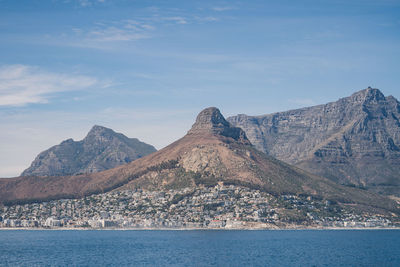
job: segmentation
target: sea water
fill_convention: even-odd
[[[251,231],[220,231],[216,230],[182,231],[129,231],[107,230],[100,231],[90,230],[2,230],[0,234],[0,266],[141,266],[145,265],[156,266],[305,266],[400,266],[400,230],[315,230]]]

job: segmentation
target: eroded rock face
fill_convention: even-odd
[[[52,176],[73,175],[83,173],[90,173],[97,172],[113,168],[120,165],[125,164],[149,154],[157,150],[152,146],[144,143],[134,138],[129,138],[108,128],[96,125],[90,131],[86,137],[81,141],[75,141],[71,139],[66,140],[59,144],[39,154],[28,169],[23,172],[21,176],[28,176],[32,175],[41,176]]]
[[[400,195],[400,104],[393,96],[385,97],[378,89],[368,88],[350,96],[328,104],[260,116],[238,115],[227,119],[231,124],[242,128],[256,148],[285,162],[296,165],[314,174],[321,175],[343,184],[352,184],[366,187],[377,192]]]
[[[195,147],[188,153],[183,156],[181,161],[182,163],[182,167],[188,170],[195,172],[201,172],[206,171],[213,174],[218,167],[221,166],[222,162],[219,156],[218,150],[210,147],[199,146],[201,147]]]
[[[198,114],[195,124],[193,124],[192,128],[188,132],[189,135],[193,135],[198,134],[200,135],[209,133],[223,136],[232,138],[237,141],[239,141],[243,143],[250,144],[249,140],[247,138],[245,133],[242,129],[235,127],[231,126],[231,124],[227,121],[225,119],[221,113],[218,109],[214,107],[210,107],[205,109]]]

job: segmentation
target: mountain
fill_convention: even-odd
[[[326,177],[332,180],[346,185],[363,187],[376,192],[400,196],[400,103],[392,96],[385,97],[378,89],[368,88],[350,96],[328,104],[259,116],[249,116],[241,114],[227,119],[234,126],[241,127],[257,149],[276,158],[299,167],[317,175]]]
[[[111,129],[95,125],[83,140],[79,141],[75,141],[71,139],[66,140],[55,146],[39,154],[32,163],[30,167],[23,172],[20,176],[57,176],[74,175],[82,173],[90,173],[97,172],[113,168],[120,165],[125,164],[147,155],[156,151],[155,147],[142,142],[135,138],[129,138],[122,134],[115,132]]]
[[[228,123],[217,108],[207,108],[198,115],[195,123],[186,135],[163,149],[125,165],[101,172],[74,176],[56,177],[21,177],[9,179],[0,179],[0,202],[7,203],[38,201],[66,198],[79,198],[92,194],[129,189],[141,189],[162,191],[171,189],[194,188],[201,186],[213,186],[220,182],[259,189],[276,196],[290,194],[315,197],[349,205],[354,208],[382,213],[399,212],[398,204],[388,198],[359,189],[339,185],[327,179],[316,176],[271,157],[255,149],[247,138],[243,130],[232,126]]]

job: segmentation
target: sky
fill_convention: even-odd
[[[185,135],[202,109],[211,106],[217,106],[226,117],[238,114],[259,115],[325,103],[350,95],[369,86],[380,89],[384,94],[400,98],[400,0],[302,0],[200,1],[104,0],[0,0],[0,177],[18,176],[40,152],[69,138],[82,140],[93,125],[101,125],[153,145],[158,149]]]

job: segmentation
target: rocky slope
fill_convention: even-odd
[[[214,185],[220,182],[244,186],[264,191],[277,196],[285,194],[292,194],[330,200],[361,210],[366,210],[381,213],[399,212],[398,204],[388,198],[370,193],[364,190],[339,185],[327,179],[313,175],[268,156],[253,147],[242,130],[231,126],[216,108],[207,108],[199,114],[194,125],[187,135],[163,149],[125,165],[109,170],[97,173],[74,176],[58,177],[24,177],[9,179],[0,179],[0,202],[6,203],[15,202],[24,202],[66,198],[79,198],[87,195],[116,190],[136,189],[159,190],[175,189]]]
[[[343,184],[364,187],[373,191],[400,196],[400,103],[392,96],[386,97],[377,89],[368,88],[329,104],[259,116],[238,115],[227,119],[230,123],[243,129],[250,140],[258,150],[317,175],[323,176]]]
[[[96,125],[90,131],[86,137],[80,141],[75,141],[71,139],[65,140],[61,144],[54,146],[38,155],[29,168],[24,171],[20,176],[54,176],[73,175],[83,173],[90,173],[97,172],[113,168],[120,165],[128,163],[156,151],[155,147],[142,142],[135,138],[129,138],[108,128]]]

